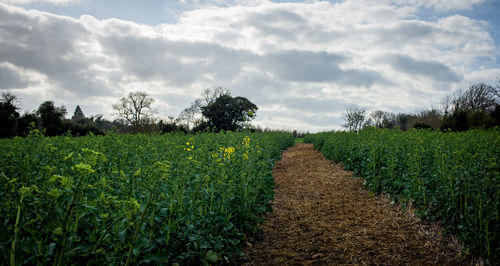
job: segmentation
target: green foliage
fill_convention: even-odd
[[[15,129],[16,127],[16,122],[19,117],[18,109],[19,109],[16,105],[16,96],[9,93],[2,93],[2,96],[0,100],[0,138],[13,137],[16,133]]]
[[[247,122],[254,118],[254,115],[257,110],[257,106],[244,97],[231,97],[229,94],[220,96],[214,101],[203,107],[201,107],[203,116],[207,118],[210,127],[216,131],[224,130],[225,131],[229,130],[234,131],[242,129],[245,122]]]
[[[362,131],[358,134],[342,132],[307,135],[305,141],[314,143],[315,147],[323,152],[326,157],[336,162],[342,162],[348,170],[354,171],[354,175],[364,178],[366,186],[376,193],[388,193],[396,200],[403,202],[412,201],[417,207],[419,216],[442,222],[448,231],[458,235],[469,247],[474,254],[485,257],[490,264],[500,260],[500,221],[499,217],[500,199],[500,135],[498,129],[484,130],[473,130],[459,133],[422,130],[412,130],[407,132],[371,129]]]
[[[89,134],[98,135],[102,135],[105,133],[102,131],[93,124],[89,123],[90,124],[79,124],[73,123],[70,121],[63,121],[63,128],[64,132],[71,134],[73,136],[85,136]]]
[[[60,265],[81,264],[99,265],[110,264],[200,264],[229,263],[240,256],[248,235],[254,234],[264,212],[269,211],[273,192],[272,168],[282,151],[293,144],[293,135],[280,133],[252,134],[239,133],[186,135],[114,135],[77,137],[44,137],[35,128],[28,137],[0,140],[0,261],[13,265],[24,264]]]
[[[418,129],[432,129],[432,127],[428,124],[424,122],[416,122],[413,127],[413,128]]]
[[[158,125],[158,126],[161,133],[169,133],[182,132],[186,134],[188,133],[189,129],[187,127],[177,123],[174,121],[169,121],[165,122],[162,120],[161,119]]]
[[[462,110],[458,110],[449,115],[444,116],[442,122],[441,128],[444,130],[460,131],[464,131],[475,128],[488,128],[500,125],[499,121],[495,117],[495,115],[498,116],[498,113],[493,112],[489,114],[484,111],[476,111]],[[499,107],[496,108],[499,109]]]
[[[54,102],[52,101],[46,101],[40,105],[37,111],[37,115],[39,116],[42,126],[45,130],[47,136],[54,136],[62,134],[64,130],[63,120],[66,113],[66,110],[64,106],[59,107],[55,107]]]

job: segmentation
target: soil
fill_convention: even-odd
[[[299,143],[283,153],[282,160],[277,163],[273,172],[275,180],[275,195],[272,203],[273,212],[266,215],[262,229],[263,233],[256,239],[249,240],[249,248],[245,250],[246,258],[245,265],[322,265],[355,264],[422,265],[434,264],[445,265],[466,263],[457,254],[456,243],[442,236],[438,227],[423,222],[407,211],[403,211],[396,205],[392,205],[388,197],[374,195],[364,188],[362,179],[352,177],[352,172],[344,171],[341,166],[327,159],[310,144]]]

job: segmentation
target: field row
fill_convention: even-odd
[[[46,138],[35,132],[28,137],[0,141],[0,260],[12,264],[43,264],[66,265],[74,263],[95,265],[161,263],[178,264],[229,262],[239,255],[246,242],[247,235],[255,233],[256,226],[262,219],[262,214],[270,209],[269,202],[273,194],[272,166],[275,160],[279,159],[283,150],[293,144],[293,135],[281,133],[249,134],[241,133],[186,135],[123,135],[91,136],[75,138],[61,137]]]
[[[449,232],[456,234],[467,244],[471,253],[481,256],[491,263],[500,261],[500,221],[499,217],[500,201],[500,135],[498,130],[474,130],[460,133],[414,130],[407,132],[371,129],[356,133],[346,132],[322,133],[306,136],[306,142],[311,142],[328,158],[336,162],[340,162],[349,170],[354,171],[354,175],[365,179],[365,185],[376,193],[387,193],[397,202],[401,202],[403,206],[410,202],[418,208],[418,216],[441,222]]]

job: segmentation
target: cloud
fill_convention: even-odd
[[[385,79],[379,73],[367,70],[359,69],[341,69],[339,65],[345,62],[348,58],[342,55],[325,52],[318,52],[300,51],[297,50],[293,51],[286,51],[275,53],[266,54],[262,56],[263,60],[261,67],[265,70],[268,69],[278,77],[278,79],[299,82],[337,82],[343,85],[363,86],[368,87],[377,82],[384,83]]]
[[[40,2],[46,2],[55,5],[66,5],[72,3],[78,3],[82,1],[80,0],[0,0],[0,2],[6,3],[9,4],[28,4]]]
[[[44,75],[55,85],[68,92],[78,95],[104,95],[109,92],[99,70],[93,67],[104,67],[101,56],[93,51],[92,40],[87,39],[93,34],[82,23],[77,20],[66,17],[57,16],[35,11],[27,11],[17,8],[0,5],[0,17],[2,17],[2,44],[0,48],[0,61],[7,62],[16,66],[34,71]]]
[[[439,11],[446,11],[457,10],[472,9],[476,5],[481,4],[487,0],[449,0],[445,1],[439,0],[392,0],[390,1],[402,5],[413,5],[420,6],[428,8],[433,8]]]
[[[417,75],[427,77],[436,81],[441,82],[457,82],[462,80],[462,77],[454,72],[454,71],[445,65],[434,61],[429,61],[417,60],[408,56],[400,55],[388,55],[387,58],[388,63],[392,66],[394,70],[412,75]]]
[[[24,76],[13,67],[12,65],[4,63],[5,64],[0,64],[0,90],[10,89],[15,88],[24,88],[33,83],[30,79]]]
[[[0,86],[16,88],[22,99],[34,100],[51,99],[67,105],[69,111],[77,102],[89,113],[103,113],[111,119],[111,104],[131,91],[145,90],[157,99],[157,107],[162,115],[176,115],[205,88],[223,86],[232,89],[233,94],[247,97],[259,106],[258,122],[265,126],[285,127],[288,122],[293,126],[318,130],[338,126],[344,106],[352,104],[389,111],[412,110],[439,102],[438,96],[448,93],[475,78],[498,73],[499,67],[495,62],[497,54],[495,43],[483,22],[459,15],[442,15],[427,21],[418,17],[420,8],[462,9],[475,6],[476,1],[452,2],[447,6],[437,1],[428,2],[414,1],[408,4],[388,0],[384,1],[346,1],[335,3],[316,1],[300,3],[276,3],[268,1],[225,1],[218,2],[202,1],[202,7],[194,2],[185,3],[191,8],[179,14],[179,21],[170,24],[148,25],[116,19],[98,19],[90,15],[73,18],[0,3]],[[489,67],[480,67],[486,59]]]

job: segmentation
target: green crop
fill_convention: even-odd
[[[35,131],[27,137],[0,140],[0,258],[2,265],[18,265],[22,264],[53,265],[86,264],[90,265],[117,264],[202,264],[229,263],[240,256],[248,235],[254,234],[264,212],[269,211],[273,192],[272,166],[275,160],[279,159],[283,150],[293,144],[293,135],[283,133],[248,134],[242,133],[183,135],[117,135],[77,137],[44,137]]]
[[[500,133],[498,129],[488,130],[473,130],[461,133],[415,130],[409,131],[368,129],[358,133],[341,132],[331,133],[321,133],[307,136],[305,141],[315,143],[315,148],[321,150],[326,157],[336,162],[340,162],[349,170],[354,171],[354,175],[365,179],[365,183],[374,193],[387,193],[395,200],[403,203],[411,201],[417,206],[419,215],[442,223],[448,231],[459,236],[468,246],[474,254],[484,257],[490,264],[500,261],[500,225],[499,221],[500,195]]]

